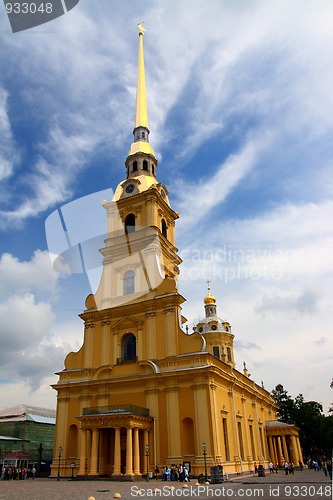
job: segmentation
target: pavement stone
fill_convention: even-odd
[[[187,484],[188,488],[183,488],[181,482],[164,482],[157,480],[134,482],[117,482],[104,480],[78,481],[67,479],[62,479],[58,481],[54,479],[40,479],[20,481],[0,481],[0,500],[88,500],[90,496],[97,500],[112,500],[115,493],[120,493],[122,499],[129,500],[135,498],[195,498],[206,499],[217,498],[236,499],[261,498],[265,500],[276,498],[280,500],[291,499],[332,499],[332,481],[321,471],[305,470],[301,472],[296,470],[294,475],[286,476],[282,470],[277,474],[267,474],[261,478],[254,476],[235,476],[230,480],[221,484],[195,486],[196,480],[192,480]],[[136,493],[140,490],[144,493],[141,495]],[[161,490],[155,492],[155,488]]]

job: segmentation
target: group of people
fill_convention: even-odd
[[[284,465],[285,473],[286,475],[290,474],[294,474],[294,464],[291,460],[290,462],[285,461]]]
[[[322,466],[325,476],[327,476],[328,475],[332,481],[332,461],[330,460],[324,460]]]
[[[294,474],[294,464],[291,460],[290,462],[285,461],[284,465],[283,465],[285,472],[286,475],[290,474]],[[277,464],[275,466],[271,460],[269,463],[269,469],[270,473],[278,473],[279,468]],[[303,466],[303,465],[301,461],[299,462],[300,468],[301,471]],[[255,470],[256,472],[258,471],[256,470]]]
[[[27,469],[24,467],[20,467],[18,468],[14,466],[3,466],[1,472],[1,480],[23,480],[31,478],[34,479],[35,477],[36,472],[36,468],[34,467]]]
[[[275,467],[272,461],[270,461],[269,464],[269,469],[270,473],[278,473],[278,466],[276,463]],[[257,472],[256,468],[256,464],[255,467],[255,472]]]
[[[162,481],[178,481],[185,482],[190,481],[189,475],[189,471],[186,466],[178,465],[174,465],[174,464],[170,466],[168,465],[166,466],[161,469],[161,477]],[[156,467],[155,470],[155,476],[157,480],[159,477],[160,472],[158,467]]]
[[[310,458],[307,463],[309,469],[313,469],[316,471],[323,470],[325,476],[329,476],[331,480],[332,478],[332,462],[331,460],[327,460],[324,456],[323,460],[319,459],[317,460],[313,460]]]

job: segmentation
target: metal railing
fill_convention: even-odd
[[[87,408],[83,408],[83,416],[92,415],[98,415],[103,414],[107,415],[120,414],[132,414],[149,417],[149,409],[129,404],[124,404],[120,405],[102,406]]]

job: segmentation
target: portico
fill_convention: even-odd
[[[298,432],[299,430],[296,426],[282,422],[276,421],[267,421],[265,424],[265,428],[267,439],[270,459],[274,465],[277,464],[282,467],[285,461],[289,462],[291,461],[298,466],[299,461],[303,461]]]
[[[153,420],[149,415],[149,410],[131,405],[116,405],[107,407],[83,408],[83,414],[77,417],[81,424],[79,433],[80,449],[80,462],[78,476],[111,476],[115,478],[125,475],[129,480],[147,473],[147,466],[145,458],[145,446],[150,442],[150,432],[153,428]]]

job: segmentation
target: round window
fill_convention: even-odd
[[[212,325],[211,329],[215,331],[217,328],[217,326],[216,325]]]
[[[200,333],[204,332],[203,331],[203,327],[200,327],[199,330]]]

